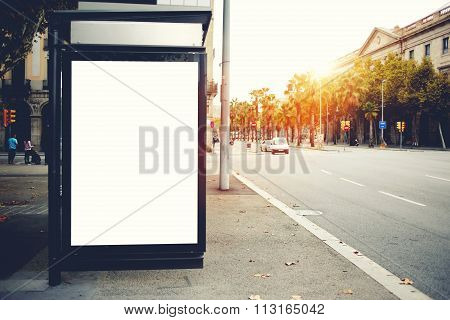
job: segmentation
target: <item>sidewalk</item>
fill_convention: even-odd
[[[47,252],[45,248],[20,270],[7,279],[0,280],[0,296],[3,297],[28,279],[38,276],[28,286],[6,298],[10,299],[206,299],[247,299],[252,295],[260,295],[262,299],[289,299],[293,296],[300,296],[304,299],[395,299],[397,298],[351,263],[335,252],[290,218],[272,206],[261,197],[232,177],[231,183],[232,189],[227,192],[217,191],[218,177],[213,175],[207,177],[207,250],[203,270],[142,271],[80,272],[63,273],[63,284],[57,287],[51,288],[47,286]]]
[[[340,144],[336,145],[331,144],[327,145],[325,143],[320,151],[341,151],[345,149],[348,150],[356,150],[360,149],[365,150],[370,150],[393,151],[405,151],[414,152],[435,151],[450,152],[450,149],[446,149],[429,147],[403,147],[401,150],[399,146],[387,146],[386,148],[382,149],[378,146],[371,148],[367,145],[352,146]],[[313,148],[308,145],[303,145],[299,148],[315,150],[320,150],[317,148]],[[297,148],[297,145],[292,147]]]

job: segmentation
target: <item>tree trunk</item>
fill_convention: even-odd
[[[357,136],[358,141],[362,144],[363,143],[364,143],[364,130],[365,125],[364,116],[359,116],[358,119]]]
[[[310,119],[310,143],[311,147],[315,147],[315,115],[314,111],[312,111]]]
[[[446,149],[446,145],[442,130],[441,122],[439,120],[438,127],[440,136],[442,144],[442,148],[445,149]]]
[[[370,119],[369,122],[370,126],[369,127],[369,145],[372,142],[373,138],[373,119]]]
[[[419,146],[420,142],[420,126],[421,112],[419,111],[413,115],[412,124],[412,134],[415,139],[417,146]]]
[[[302,137],[301,130],[302,132],[301,119],[301,110],[297,109],[297,135],[298,133],[297,140],[297,146],[300,146],[302,142]]]

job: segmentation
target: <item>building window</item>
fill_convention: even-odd
[[[414,59],[414,50],[410,50],[409,53],[409,59]]]
[[[443,54],[449,53],[448,52],[448,47],[449,41],[449,37],[445,37],[447,38],[443,38]]]
[[[425,56],[430,56],[430,44],[426,44],[425,47]]]

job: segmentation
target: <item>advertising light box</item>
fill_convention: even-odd
[[[71,98],[71,246],[198,244],[197,172],[198,136],[198,87],[199,77],[198,62],[86,61],[72,61]]]
[[[195,269],[202,268],[206,246],[206,159],[207,57],[204,45],[212,14],[210,10],[194,11],[136,11],[97,11],[70,10],[52,12],[49,24],[49,145],[47,157],[49,166],[49,213],[48,217],[49,285],[56,286],[62,282],[62,271]],[[170,25],[195,24],[198,46],[192,46],[191,42],[178,42],[171,37],[170,44],[152,40],[163,39],[171,29],[153,30],[150,38],[141,36],[146,32],[142,27],[162,23]],[[78,36],[71,27],[74,22],[100,25],[106,29],[98,28],[91,34],[84,32],[89,41],[72,41]],[[130,27],[128,37],[112,32],[117,25]],[[95,40],[100,33],[108,34],[109,40],[104,42]]]

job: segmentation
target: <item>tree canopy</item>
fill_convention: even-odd
[[[31,50],[35,36],[44,34],[48,24],[47,16],[49,12],[53,10],[72,9],[76,8],[77,1],[73,0],[2,0],[0,3],[0,78],[26,57]]]

